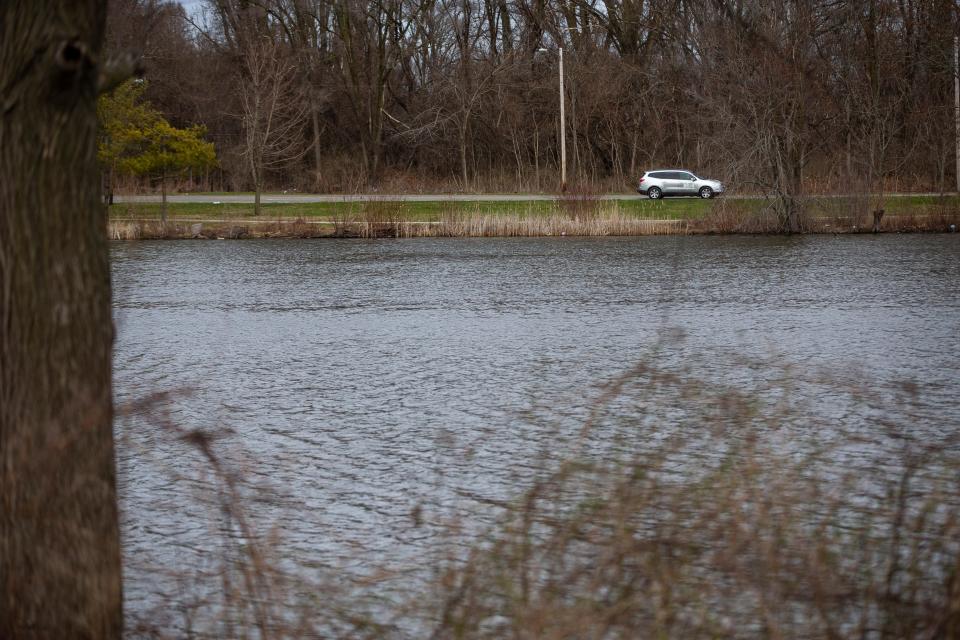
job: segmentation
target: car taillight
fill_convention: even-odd
[[[644,176],[643,178],[642,176],[640,179],[640,184],[642,184],[645,180]]]

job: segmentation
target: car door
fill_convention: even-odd
[[[679,172],[665,172],[664,179],[664,192],[666,192],[674,195],[683,193],[684,181],[681,179],[683,174]]]
[[[681,172],[679,175],[681,179],[680,182],[680,189],[682,194],[687,195],[692,195],[697,193],[697,184],[695,176],[687,172]]]

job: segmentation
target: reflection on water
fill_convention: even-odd
[[[601,384],[642,360],[665,368],[695,364],[698,377],[742,388],[761,388],[775,377],[830,381],[830,385],[802,383],[790,387],[820,424],[870,435],[878,416],[841,398],[836,381],[868,382],[879,398],[905,380],[922,385],[924,401],[903,410],[917,437],[955,431],[960,417],[960,246],[953,236],[788,238],[676,237],[613,239],[493,239],[346,241],[149,242],[113,245],[115,314],[118,330],[115,360],[116,397],[120,404],[155,391],[177,390],[170,417],[184,427],[223,430],[222,447],[260,493],[250,494],[250,509],[262,525],[277,527],[291,561],[299,567],[339,567],[347,577],[429,554],[436,529],[420,524],[457,514],[483,523],[486,501],[510,497],[546,458],[561,456],[573,445]],[[164,583],[157,572],[212,563],[206,551],[215,537],[195,458],[143,420],[129,419],[117,423],[128,609],[135,614],[159,594],[192,587]]]

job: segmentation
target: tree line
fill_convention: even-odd
[[[568,179],[582,189],[627,191],[641,171],[659,166],[683,166],[723,179],[743,189],[788,196],[809,192],[896,189],[950,190],[954,182],[954,42],[958,12],[953,0],[787,0],[775,4],[756,0],[208,0],[190,10],[163,0],[114,0],[108,18],[108,49],[142,49],[148,71],[147,98],[177,126],[204,125],[217,149],[219,168],[203,176],[201,187],[221,189],[279,188],[321,191],[448,189],[553,191],[559,184],[558,49],[564,50]]]

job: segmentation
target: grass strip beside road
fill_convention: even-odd
[[[547,215],[567,210],[573,213],[579,207],[585,208],[594,207],[598,213],[616,210],[625,215],[649,219],[686,219],[700,217],[709,209],[710,203],[696,199],[682,199],[655,201],[636,199],[637,200],[576,202],[559,203],[555,201],[483,201],[453,202],[431,201],[424,202],[404,201],[298,203],[265,203],[261,205],[261,220],[300,218],[318,220],[354,219],[361,220],[371,217],[378,217],[407,221],[435,221],[458,215]],[[253,203],[168,203],[168,214],[171,219],[255,220]],[[110,217],[115,220],[134,219],[160,219],[160,203],[122,203],[110,206]]]

